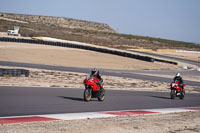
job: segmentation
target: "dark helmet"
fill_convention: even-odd
[[[97,75],[99,72],[99,70],[95,68],[94,67],[91,71],[91,75]]]

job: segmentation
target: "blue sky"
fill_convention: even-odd
[[[0,0],[0,12],[13,13],[28,14],[50,16],[54,16],[71,18],[99,22],[109,24],[112,28],[121,33],[154,37],[175,40],[190,42],[200,43],[200,0]]]

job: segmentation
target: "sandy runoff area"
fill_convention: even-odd
[[[26,63],[45,64],[50,65],[64,66],[79,67],[95,68],[114,69],[138,70],[157,70],[180,69],[180,66],[171,65],[166,63],[155,63],[143,61],[138,60],[119,56],[115,55],[107,54],[96,52],[78,49],[70,48],[66,48],[53,46],[49,46],[36,44],[16,43],[10,42],[0,42],[0,60],[3,61],[23,62]]]

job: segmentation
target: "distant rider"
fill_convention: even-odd
[[[103,78],[102,80],[100,73],[99,75],[99,70],[95,68],[94,67],[91,71],[91,75],[89,76],[93,76],[98,79],[99,79],[99,81],[95,83],[101,88],[99,89],[102,89],[101,85],[103,81]]]
[[[177,73],[174,78],[174,82],[179,81],[178,85],[183,89],[184,89],[184,83],[182,78],[180,74],[181,73]]]

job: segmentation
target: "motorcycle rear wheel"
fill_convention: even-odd
[[[84,100],[88,102],[89,101],[91,100],[91,91],[89,89],[85,89],[84,94]]]

